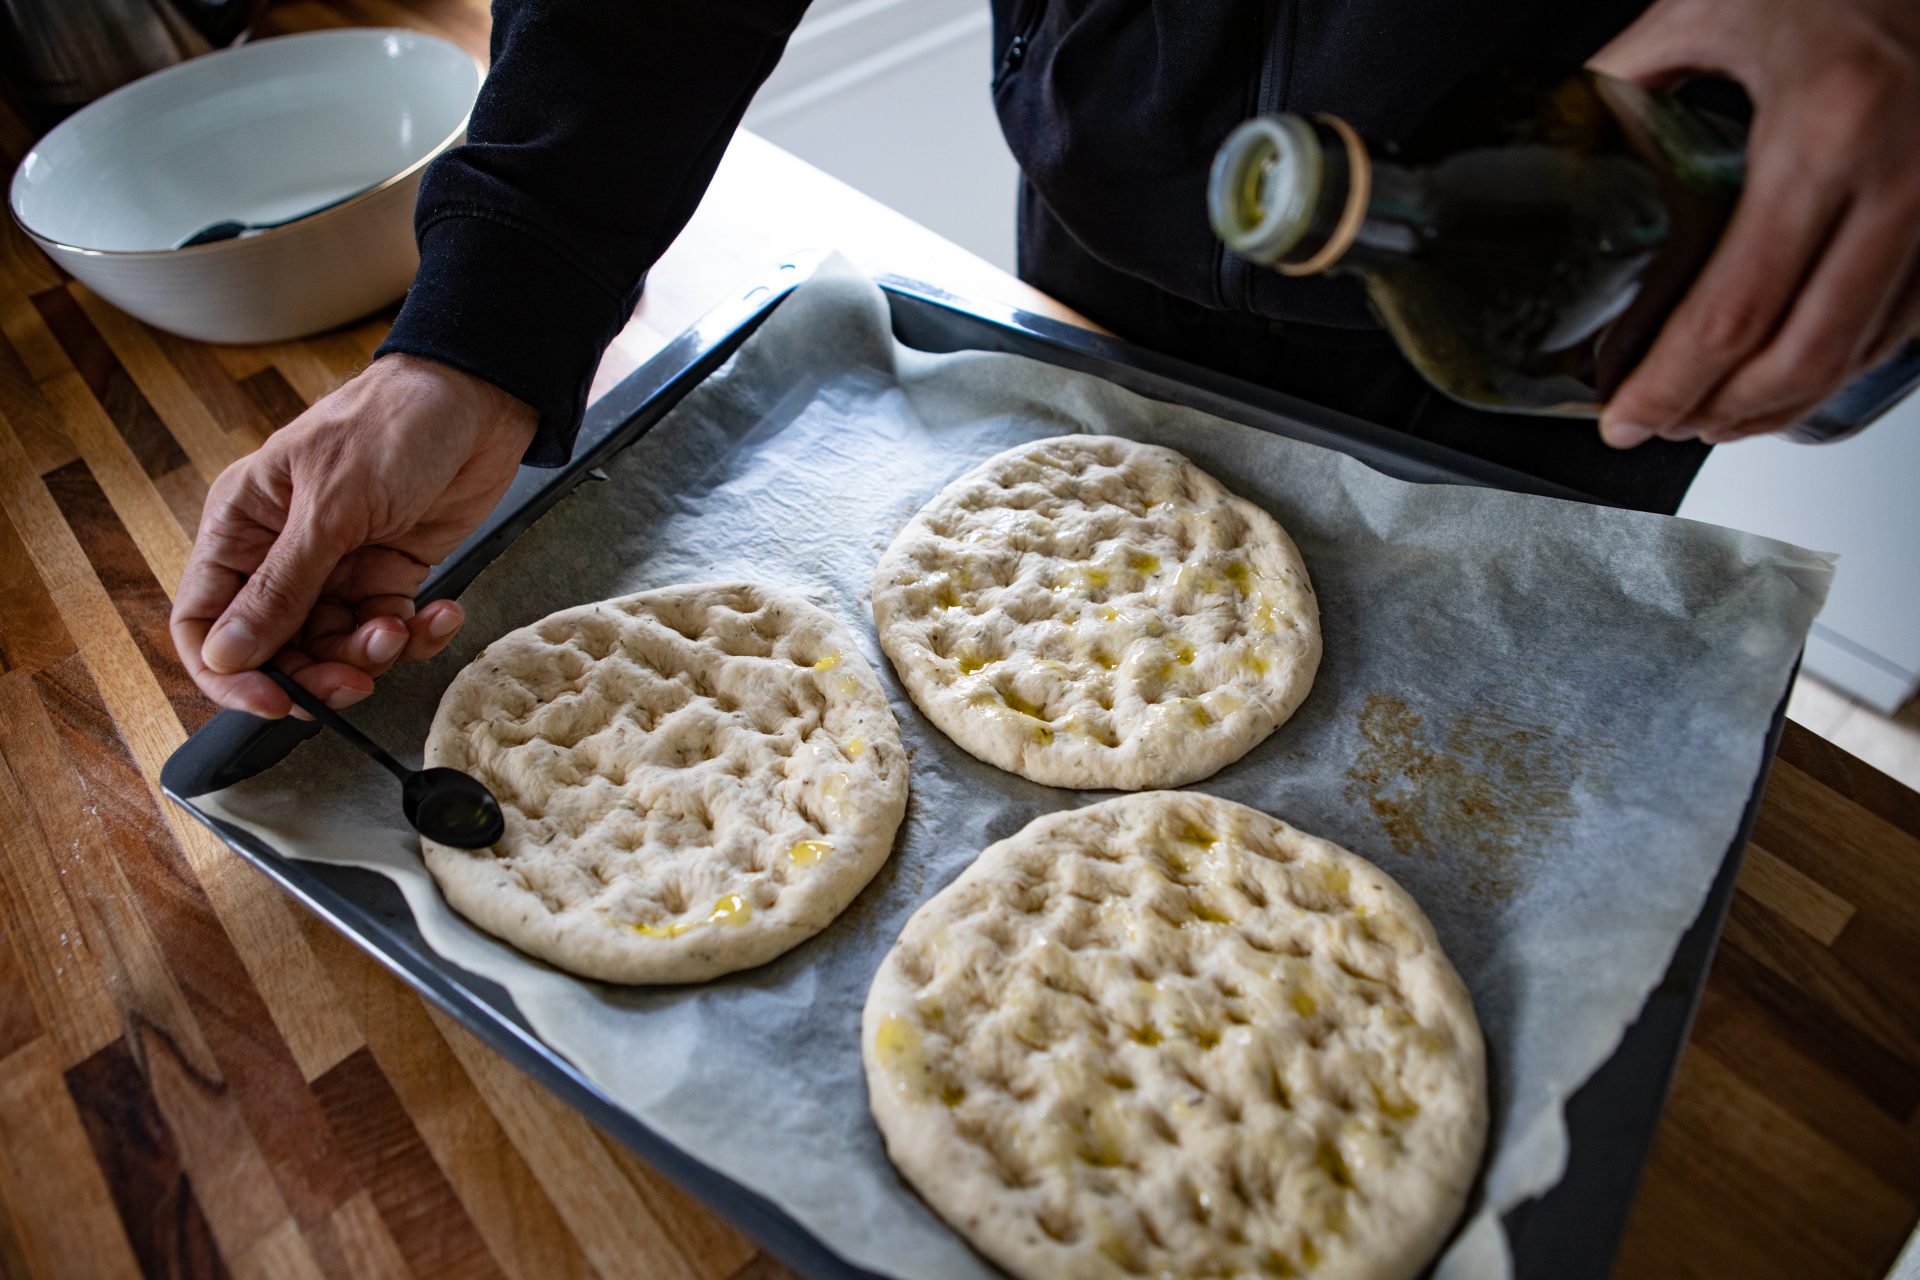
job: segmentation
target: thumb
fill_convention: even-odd
[[[202,647],[202,659],[212,671],[229,673],[258,667],[300,633],[328,577],[341,558],[338,540],[324,535],[316,525],[310,509],[296,515],[279,534],[258,569],[252,573],[210,631]]]

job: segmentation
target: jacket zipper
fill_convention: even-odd
[[[1266,0],[1260,37],[1261,64],[1249,117],[1268,115],[1278,111],[1285,89],[1285,75],[1280,63],[1282,49],[1279,37],[1283,19],[1289,16],[1292,0]],[[1218,251],[1217,279],[1222,302],[1230,310],[1246,310],[1251,289],[1253,264],[1242,256],[1228,251],[1222,244]]]
[[[1033,34],[1045,13],[1045,0],[1028,0],[1015,11],[1015,33],[1009,40],[992,80],[991,89],[996,90],[1012,72],[1023,63]]]

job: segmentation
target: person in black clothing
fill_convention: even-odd
[[[1558,451],[1563,480],[1640,505],[1672,506],[1708,445],[1789,426],[1920,325],[1920,2],[1902,0],[1598,0],[1568,6],[1513,0],[992,0],[998,66],[991,93],[1019,165],[1020,275],[1131,340],[1516,465],[1538,468],[1539,427],[1461,409],[1428,390],[1372,323],[1357,285],[1342,279],[1285,279],[1224,253],[1207,226],[1203,185],[1213,149],[1242,118],[1274,110],[1337,112],[1370,137],[1400,137],[1458,79],[1501,63],[1580,64],[1646,82],[1716,71],[1743,86],[1754,108],[1749,180],[1719,251],[1608,409],[1591,448]],[[420,581],[490,511],[520,463],[551,467],[567,460],[598,358],[634,309],[642,276],[690,217],[753,93],[775,64],[806,0],[495,0],[491,66],[465,142],[428,168],[416,212],[421,268],[388,339],[368,368],[225,472],[212,488],[175,602],[172,633],[189,673],[219,703],[270,717],[288,713],[288,697],[255,669],[272,656],[333,707],[359,700],[393,662],[438,653],[464,618],[454,601],[412,607]]]

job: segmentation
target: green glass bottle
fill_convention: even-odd
[[[1591,417],[1637,363],[1710,254],[1734,207],[1744,176],[1744,140],[1737,128],[1688,107],[1667,93],[1583,71],[1546,77],[1504,73],[1476,81],[1451,97],[1399,148],[1369,144],[1339,118],[1278,115],[1249,120],[1229,136],[1214,160],[1208,197],[1213,228],[1231,250],[1285,274],[1352,273],[1362,278],[1375,313],[1425,379],[1455,400],[1489,410]],[[1805,438],[1835,438],[1862,427],[1920,378],[1920,343],[1860,381],[1879,377],[1873,396],[1844,393],[1800,429]]]

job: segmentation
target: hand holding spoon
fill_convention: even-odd
[[[411,771],[292,678],[269,664],[261,669],[283,689],[297,705],[392,773],[402,784],[402,810],[410,825],[425,838],[453,847],[469,849],[487,848],[499,840],[504,832],[504,817],[496,799],[481,782],[464,772],[444,767]]]

